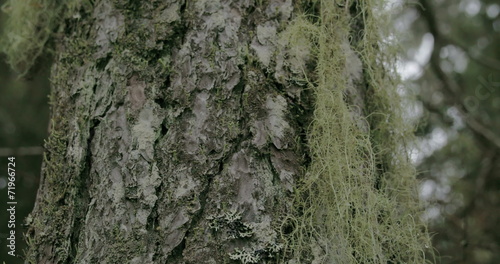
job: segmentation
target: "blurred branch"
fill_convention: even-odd
[[[449,37],[443,35],[439,30],[437,21],[435,17],[433,9],[428,0],[420,0],[420,4],[421,8],[418,9],[423,16],[427,23],[430,32],[433,36],[435,41],[435,50],[439,51],[445,44],[447,42],[463,50],[467,55],[471,59],[475,62],[481,65],[495,70],[500,71],[500,62],[496,60],[482,56],[478,55],[473,55],[467,46],[462,44],[457,41],[453,40]],[[440,49],[436,49],[437,46]]]
[[[0,148],[0,157],[15,156],[31,156],[42,155],[44,151],[44,147],[21,147],[17,148]]]
[[[470,215],[476,208],[478,204],[482,204],[478,201],[481,201],[485,192],[484,188],[488,177],[494,170],[494,166],[496,162],[498,156],[498,152],[494,148],[490,148],[490,150],[486,152],[481,163],[481,168],[478,173],[475,177],[475,184],[473,194],[467,204],[464,208],[462,214],[465,215]]]
[[[459,84],[458,84],[444,72],[440,66],[440,57],[439,55],[440,51],[444,45],[444,39],[439,31],[438,26],[432,7],[428,0],[419,0],[423,9],[418,9],[427,23],[429,30],[434,37],[434,46],[429,63],[434,73],[443,84],[444,91],[455,105],[460,113],[466,124],[472,132],[478,136],[487,140],[497,148],[500,149],[500,137],[479,120],[471,115],[467,110],[460,96],[462,89]]]
[[[480,55],[480,54],[476,55],[465,45],[461,43],[446,36],[442,36],[443,40],[463,50],[470,59],[478,64],[483,66],[500,72],[500,61]]]
[[[492,148],[484,155],[481,163],[481,167],[478,174],[474,176],[475,180],[475,184],[473,194],[470,198],[467,204],[463,207],[462,215],[466,216],[467,215],[471,215],[476,208],[478,204],[482,204],[478,201],[481,201],[485,192],[484,188],[486,181],[488,177],[493,171],[496,159],[498,155],[496,149]]]

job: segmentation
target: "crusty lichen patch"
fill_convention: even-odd
[[[241,248],[235,248],[233,252],[229,254],[229,258],[243,264],[262,263],[274,263],[277,261],[277,257],[281,252],[283,248],[282,244],[274,242],[270,242],[261,247],[253,248],[249,249]]]
[[[242,220],[241,213],[234,210],[228,211],[216,216],[210,216],[206,219],[209,221],[209,227],[216,232],[224,231],[230,239],[243,238],[247,238],[252,237],[254,232],[251,224],[247,223]]]
[[[230,239],[243,239],[252,240],[251,247],[239,248],[237,247],[228,255],[231,260],[235,260],[244,264],[261,263],[261,261],[276,261],[276,258],[283,248],[282,244],[278,242],[270,236],[266,238],[256,238],[256,236],[262,236],[262,230],[256,230],[260,228],[245,222],[242,218],[241,212],[234,210],[228,210],[230,211],[225,211],[220,214],[207,217],[210,229],[214,232],[216,236],[224,236]]]

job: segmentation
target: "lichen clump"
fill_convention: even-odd
[[[227,229],[227,233],[228,237],[233,239],[240,238],[247,238],[252,237],[253,233],[253,229],[252,225],[245,222],[243,222],[241,212],[233,211],[228,211],[223,214],[215,216],[210,216],[206,219],[209,220],[209,226],[213,231],[218,232],[222,229]]]
[[[7,55],[7,60],[11,67],[21,75],[25,75],[35,64],[36,60],[44,51],[47,43],[53,35],[60,23],[69,10],[76,10],[82,1],[80,0],[70,0],[62,2],[51,0],[8,0],[2,7],[2,11],[8,15],[4,25],[5,30],[0,41],[0,51]]]
[[[302,42],[305,38],[310,41],[311,52],[317,58],[316,75],[309,78],[309,87],[315,91],[316,102],[313,122],[307,135],[312,160],[303,180],[295,191],[295,210],[286,221],[286,225],[293,227],[291,233],[285,233],[287,258],[292,258],[291,263],[426,263],[425,252],[430,243],[424,224],[419,220],[420,208],[417,195],[415,173],[403,144],[411,139],[411,130],[407,129],[401,117],[401,105],[396,91],[398,80],[392,68],[395,56],[390,47],[384,40],[382,16],[386,15],[381,1],[302,1],[309,11],[298,17],[285,33],[291,46],[295,40]],[[360,106],[349,101],[348,91],[354,87],[364,89],[364,105]],[[362,71],[355,72],[356,63],[361,64]]]

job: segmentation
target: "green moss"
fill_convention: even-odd
[[[126,263],[132,259],[131,255],[132,256],[139,255],[136,253],[145,253],[147,245],[143,242],[139,242],[143,239],[136,239],[133,234],[123,231],[119,226],[115,226],[113,229],[108,232],[106,241],[111,241],[113,243],[109,252],[107,252],[105,258],[101,261],[104,263]]]
[[[30,217],[35,220],[30,223],[30,229],[26,237],[29,242],[30,251],[27,253],[26,258],[29,263],[37,263],[37,259],[42,245],[52,244],[54,247],[54,258],[60,261],[65,260],[69,255],[70,246],[68,241],[60,238],[65,237],[65,230],[67,221],[69,221],[68,215],[71,215],[72,206],[68,204],[68,198],[71,194],[72,182],[64,176],[68,175],[69,166],[66,160],[66,155],[68,143],[68,138],[66,133],[68,124],[65,118],[61,116],[56,116],[51,120],[50,129],[50,136],[45,142],[44,146],[46,150],[43,156],[43,165],[42,172],[48,184],[41,187],[49,190],[43,190],[43,194],[39,199],[38,203],[39,211],[36,216]],[[52,93],[50,105],[54,108],[61,107],[58,103],[53,100],[54,96]],[[50,218],[51,225],[43,224]],[[32,233],[36,230],[39,233]]]

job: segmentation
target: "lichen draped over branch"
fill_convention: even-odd
[[[62,20],[65,16],[73,14],[84,1],[80,0],[54,1],[56,0],[8,0],[2,7],[2,11],[7,14],[7,18],[5,22],[5,30],[0,41],[0,51],[6,54],[8,62],[14,70],[18,72],[21,76],[25,75],[32,68],[36,61],[46,49],[46,44],[53,35]]]
[[[388,28],[382,21],[386,11],[382,7],[383,1],[313,1],[302,4],[310,10],[320,10],[315,14],[306,13],[298,17],[283,35],[291,45],[304,45],[304,40],[308,40],[311,51],[317,59],[316,77],[310,78],[309,85],[316,93],[316,102],[313,122],[309,130],[308,138],[312,162],[295,194],[295,211],[287,220],[287,225],[293,226],[292,234],[285,235],[288,244],[286,249],[296,263],[387,263],[426,263],[425,252],[430,243],[425,227],[419,219],[420,210],[416,188],[415,172],[408,158],[407,150],[403,144],[411,139],[411,132],[402,120],[400,99],[396,91],[398,80],[394,71],[396,49],[387,43],[388,36],[383,31]],[[365,87],[362,114],[347,98],[347,91],[354,85]],[[357,74],[350,71],[354,60],[360,60],[363,70],[357,84],[353,83]]]

